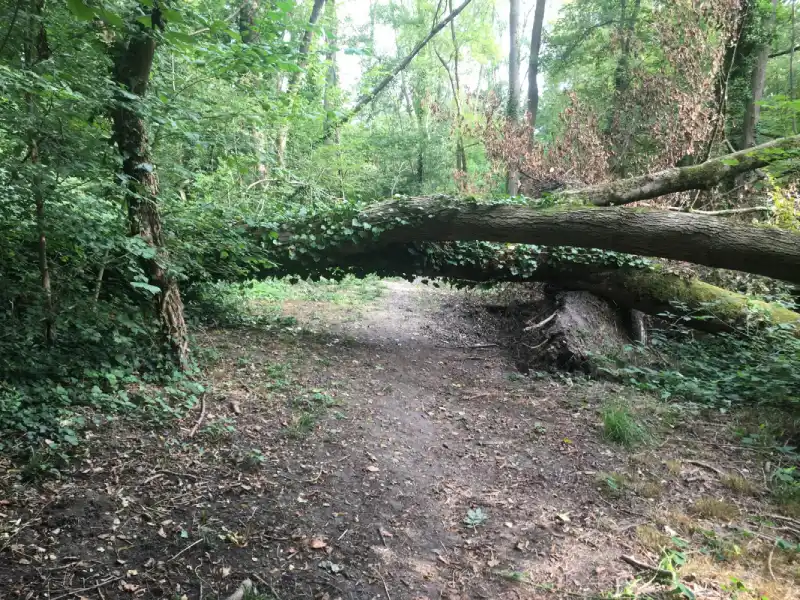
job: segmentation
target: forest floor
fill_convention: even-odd
[[[473,317],[483,301],[481,296],[389,280],[366,292],[301,299],[254,300],[254,310],[278,310],[295,320],[280,328],[218,329],[199,333],[200,342],[213,357],[205,404],[174,426],[160,427],[122,420],[95,431],[84,455],[58,479],[23,485],[11,469],[0,484],[0,596],[4,598],[170,598],[228,598],[247,577],[256,585],[259,599],[506,599],[624,597],[654,598],[668,590],[700,598],[800,598],[798,553],[789,541],[800,535],[800,522],[777,514],[765,489],[770,450],[744,445],[734,432],[744,417],[688,412],[610,384],[563,377],[523,377],[514,369],[513,352]],[[622,401],[650,433],[647,440],[629,449],[605,440],[601,408]],[[659,570],[641,569],[624,557]]]

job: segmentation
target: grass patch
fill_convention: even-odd
[[[720,481],[724,486],[740,495],[755,495],[759,489],[750,481],[739,475],[732,475],[728,474],[723,476]]]
[[[607,404],[602,410],[602,414],[604,431],[604,437],[608,440],[625,447],[630,448],[645,441],[648,437],[647,432],[643,425],[637,420],[629,408],[619,403]]]
[[[671,538],[650,525],[638,526],[635,531],[638,542],[645,548],[655,553],[660,553],[671,544]]]
[[[362,279],[358,279],[352,276],[348,276],[339,281],[323,279],[315,282],[302,280],[292,282],[291,278],[275,279],[270,279],[253,283],[248,293],[250,299],[268,303],[278,303],[289,300],[300,300],[314,302],[325,302],[339,305],[354,306],[362,305],[381,297],[385,290],[385,286],[380,279],[374,276],[368,276]]]
[[[739,515],[739,509],[733,504],[725,500],[709,497],[704,497],[695,501],[691,512],[701,517],[712,519],[729,521],[735,518]]]
[[[682,468],[682,462],[679,460],[671,459],[671,460],[664,461],[668,471],[672,476],[676,476],[680,475]]]

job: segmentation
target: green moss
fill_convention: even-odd
[[[754,312],[762,313],[774,324],[796,324],[796,334],[800,337],[800,314],[776,304],[771,304],[694,279],[685,279],[678,276],[661,272],[650,272],[644,271],[631,274],[627,277],[627,286],[636,293],[653,298],[661,303],[682,303],[692,306],[708,304],[713,306],[713,313],[719,318],[732,324],[746,320],[748,316]]]

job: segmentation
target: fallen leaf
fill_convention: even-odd
[[[163,527],[161,527],[157,532],[159,536],[166,539],[167,537],[167,535]]]
[[[144,563],[144,568],[146,568],[148,569],[155,565],[155,559],[151,557]]]
[[[491,568],[497,567],[500,563],[501,562],[495,559],[493,559],[488,561],[487,562],[487,566]]]
[[[377,467],[373,465],[370,465],[366,467],[366,470],[370,472],[379,472],[380,469]]]
[[[326,548],[327,544],[324,540],[317,538],[313,539],[309,542],[309,544],[310,548],[315,549],[321,549]]]
[[[382,529],[380,529],[380,534],[386,537],[393,538],[393,534],[390,532],[386,530]]]
[[[571,444],[574,442],[568,438],[564,438],[563,441],[563,443],[567,444]]]
[[[221,574],[222,578],[225,578],[229,576],[231,572],[231,568],[229,567],[223,567],[221,570]]]
[[[513,528],[513,523],[511,522],[506,522],[504,523],[505,527],[509,528]]]
[[[562,521],[565,522],[570,522],[569,513],[561,513],[556,516]]]
[[[236,400],[232,400],[230,403],[231,410],[237,415],[240,415],[242,412],[240,404]]]

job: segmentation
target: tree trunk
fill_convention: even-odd
[[[326,0],[314,0],[307,28],[301,40],[301,44],[298,53],[298,66],[300,70],[292,73],[289,79],[287,91],[289,98],[289,105],[293,108],[298,89],[303,81],[303,71],[307,64],[307,59],[313,36],[313,30],[320,16]],[[276,144],[277,162],[280,167],[284,167],[289,128],[288,118],[279,130],[278,137]]]
[[[47,345],[52,345],[55,341],[55,322],[50,271],[47,250],[47,233],[45,209],[45,194],[43,177],[40,171],[42,159],[38,139],[40,132],[31,130],[27,152],[32,169],[32,178],[31,182],[34,201],[37,236],[37,250],[40,281],[44,298],[44,340]],[[34,70],[39,63],[50,58],[50,48],[42,16],[44,5],[43,0],[32,0],[30,19],[29,35],[24,53],[26,70]],[[27,92],[26,96],[30,118],[35,121],[39,114],[39,107],[33,94]]]
[[[757,53],[751,76],[751,93],[747,100],[742,136],[742,148],[748,148],[756,145],[756,134],[760,113],[760,104],[765,86],[767,65],[771,46],[770,40],[760,46]],[[771,38],[773,34],[778,0],[772,0],[773,9],[767,25],[767,29]]]
[[[454,49],[453,59],[454,63],[453,68],[453,79],[454,81],[453,90],[456,107],[456,144],[457,170],[463,173],[467,173],[468,169],[465,149],[464,145],[463,132],[464,119],[461,104],[461,91],[459,69],[459,49],[455,27],[455,21],[451,19],[450,24],[451,38]],[[448,0],[451,14],[453,10],[453,5],[452,0]]]
[[[510,0],[509,25],[509,36],[510,40],[509,55],[509,88],[506,114],[510,123],[518,123],[520,84],[519,86],[519,22],[520,0]],[[507,173],[507,191],[510,196],[518,195],[520,183],[520,175],[518,169],[512,166]]]
[[[151,156],[145,122],[138,109],[138,102],[122,94],[118,94],[112,113],[114,139],[123,158],[123,174],[126,178],[128,192],[126,196],[130,234],[141,238],[153,251],[153,257],[142,260],[150,283],[161,291],[156,296],[156,307],[161,320],[163,331],[180,366],[184,369],[188,367],[189,343],[182,302],[177,280],[165,267],[165,257],[162,224],[157,205],[158,193],[158,182]],[[140,27],[116,45],[114,60],[114,80],[124,91],[142,98],[146,92],[155,50],[155,39],[145,29]]]
[[[543,21],[545,9],[545,0],[536,0],[531,41],[529,66],[528,81],[528,108],[529,122],[531,129],[531,144],[535,135],[535,128],[538,114],[539,94],[538,84],[539,60],[542,37]]]
[[[325,92],[323,102],[323,107],[325,112],[324,133],[326,143],[339,143],[339,131],[331,131],[335,121],[333,113],[338,107],[337,95],[338,77],[336,54],[335,50],[338,36],[338,22],[335,0],[327,0],[325,7],[329,35],[327,40],[328,48],[326,54],[326,61],[328,65],[326,76]]]

